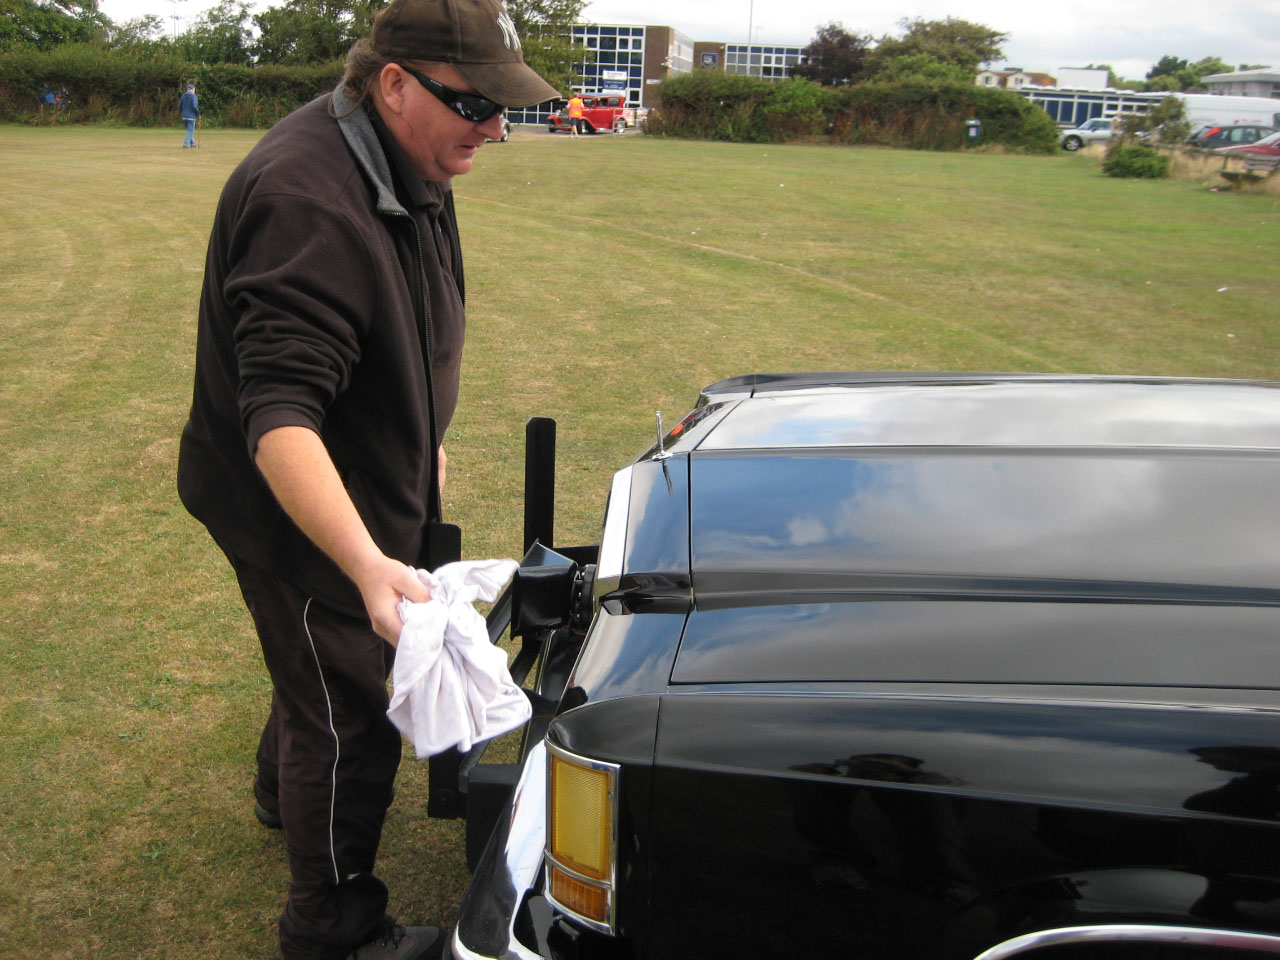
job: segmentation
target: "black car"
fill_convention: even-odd
[[[1204,149],[1214,149],[1252,144],[1278,131],[1276,127],[1253,124],[1241,125],[1208,125],[1194,131],[1187,143],[1191,146]]]
[[[736,377],[705,388],[696,408],[613,481],[599,547],[550,549],[545,507],[528,509],[529,554],[493,621],[524,639],[514,667],[529,674],[534,713],[517,765],[502,767],[451,754],[431,761],[435,814],[466,815],[474,873],[450,941],[454,958],[979,958],[1222,957],[1280,953],[1280,384],[1213,380],[964,374],[816,374]],[[529,487],[546,503],[547,476],[534,466]]]

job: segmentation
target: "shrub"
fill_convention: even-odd
[[[975,117],[983,122],[982,142],[1021,152],[1055,153],[1059,130],[1043,109],[1008,91],[978,88],[970,84],[913,77],[896,82],[824,88],[800,77],[777,83],[714,71],[698,71],[668,80],[661,86],[661,112],[650,120],[646,133],[745,142],[804,140],[825,136],[838,143],[883,145],[917,149],[954,150],[967,146],[965,120]]]
[[[649,126],[648,133],[703,139],[726,140],[734,142],[767,142],[770,138],[765,128],[761,108],[768,96],[771,85],[748,77],[707,70],[701,70],[665,81],[661,88],[660,122]]]
[[[763,124],[773,140],[779,142],[811,138],[827,132],[833,104],[833,93],[817,84],[802,78],[797,78],[772,85],[763,104]]]
[[[342,63],[290,67],[266,66],[255,68],[234,64],[194,65],[168,54],[115,51],[95,44],[64,44],[49,51],[19,51],[0,56],[0,119],[28,123],[98,122],[146,126],[177,124],[177,101],[186,81],[196,82],[205,124],[264,128],[310,100],[334,88],[342,73]],[[48,109],[39,99],[46,86],[69,94],[66,105]]]
[[[845,143],[872,143],[918,149],[959,149],[966,145],[965,120],[975,118],[982,122],[981,144],[998,144],[1015,151],[1033,153],[1055,153],[1059,132],[1044,110],[1016,93],[951,82],[937,83],[916,79],[895,83],[864,84],[840,89],[833,127],[834,138]]]
[[[1148,147],[1138,146],[1128,146],[1113,151],[1103,164],[1102,169],[1107,176],[1130,178],[1163,178],[1168,175],[1170,163],[1169,158]]]

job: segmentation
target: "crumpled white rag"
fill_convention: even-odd
[[[433,573],[417,569],[416,576],[433,591],[428,603],[416,603],[403,599],[397,609],[404,623],[396,650],[389,718],[407,736],[421,759],[454,746],[465,752],[474,744],[505,733],[525,723],[532,716],[528,699],[514,683],[508,669],[505,651],[490,642],[484,618],[471,605],[478,601],[492,602],[517,568],[516,560],[450,562]]]

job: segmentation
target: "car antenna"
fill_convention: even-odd
[[[652,459],[659,460],[663,460],[667,459],[672,455],[664,450],[664,434],[662,417],[659,409],[656,413],[657,452]]]

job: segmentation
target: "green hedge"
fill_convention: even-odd
[[[965,121],[978,118],[983,126],[979,143],[994,143],[1019,152],[1054,153],[1057,149],[1059,130],[1043,109],[1016,93],[971,85],[917,80],[824,88],[799,77],[778,83],[713,71],[699,71],[667,81],[661,86],[661,106],[646,128],[650,134],[747,142],[825,141],[852,144],[875,144],[916,149],[955,150],[970,145]]]
[[[178,124],[177,102],[186,82],[195,82],[205,125],[263,128],[336,85],[342,73],[342,63],[295,67],[267,66],[255,68],[230,64],[195,65],[167,55],[146,56],[112,51],[93,44],[65,44],[46,52],[24,51],[0,55],[0,120],[33,123],[95,122],[145,126]],[[69,94],[63,106],[47,106],[41,99],[46,87]]]

